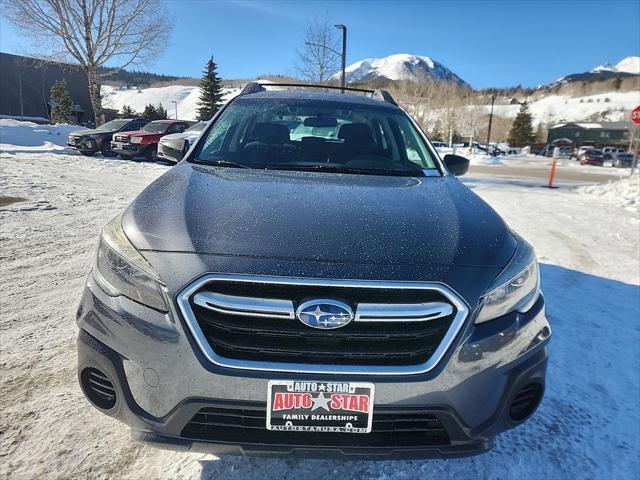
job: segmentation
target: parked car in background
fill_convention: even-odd
[[[604,158],[603,154],[600,150],[592,149],[588,149],[578,154],[578,159],[581,165],[590,165],[603,166],[604,162]]]
[[[617,147],[605,147],[601,150],[603,154],[609,154],[613,156],[619,153],[625,153],[625,149]]]
[[[180,161],[188,151],[192,144],[198,137],[200,133],[206,126],[208,122],[198,122],[181,133],[177,133],[166,135],[160,139],[157,149],[157,154],[158,158],[176,163]]]
[[[617,153],[612,155],[612,167],[631,167],[635,159],[635,155],[632,153],[628,153],[624,152],[622,153]]]
[[[582,146],[578,148],[575,155],[578,160],[581,155],[582,154],[588,150],[595,148],[591,146]]]
[[[104,157],[115,156],[115,154],[111,149],[111,143],[113,134],[120,132],[135,131],[139,130],[150,122],[143,118],[130,119],[116,119],[102,125],[96,129],[76,131],[71,133],[68,138],[67,146],[76,149],[83,155],[90,156],[100,151]]]
[[[177,133],[181,133],[191,126],[193,122],[174,120],[157,120],[149,123],[139,130],[130,132],[123,132],[114,135],[111,144],[111,149],[123,159],[131,159],[135,157],[144,157],[148,161],[155,161],[157,158],[157,147],[160,140],[165,135]]]

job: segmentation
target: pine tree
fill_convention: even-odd
[[[528,109],[528,103],[525,101],[521,106],[519,112],[514,121],[508,136],[508,141],[511,146],[518,147],[523,147],[529,145],[535,141],[535,137],[532,124],[532,117]]]
[[[125,105],[124,105],[119,116],[121,117],[119,118],[134,118],[138,116],[137,112],[134,111],[131,106]]]
[[[71,123],[72,115],[73,102],[65,80],[61,79],[56,81],[50,90],[51,118],[51,124],[62,123]]]
[[[548,129],[544,123],[543,122],[539,122],[538,126],[536,131],[535,138],[538,143],[546,143],[547,138],[548,134]]]
[[[217,74],[217,66],[212,57],[210,57],[205,68],[200,84],[201,91],[198,106],[198,120],[205,121],[210,119],[217,112],[221,105],[222,101],[222,80]]]
[[[157,106],[151,104],[147,104],[144,109],[142,116],[151,121],[156,120],[167,119],[167,111],[160,102]]]

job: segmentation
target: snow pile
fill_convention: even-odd
[[[68,124],[40,125],[32,122],[28,122],[10,119],[0,119],[0,152],[5,153],[14,153],[18,151],[38,151],[42,152],[53,151],[61,151],[66,149],[68,135],[72,132],[85,129],[83,127]]]
[[[598,197],[613,205],[624,208],[628,210],[640,210],[640,172],[636,172],[633,176],[602,184],[593,185],[577,188],[576,192],[581,195]]]
[[[170,118],[175,118],[176,106],[173,102],[177,102],[177,110],[178,118],[182,120],[197,120],[197,106],[200,94],[200,88],[196,86],[173,85],[167,86],[141,89],[133,88],[121,88],[104,85],[101,90],[103,98],[103,106],[120,111],[126,105],[138,112],[142,112],[147,104],[155,105],[162,104]],[[223,93],[223,102],[227,101],[239,94],[239,89],[224,88]]]
[[[347,82],[368,81],[384,77],[391,80],[409,80],[418,81],[423,80],[427,77],[433,77],[440,80],[453,80],[461,84],[466,84],[462,79],[445,66],[429,57],[409,54],[396,54],[381,58],[370,58],[358,61],[345,68]],[[341,75],[339,71],[331,78],[339,79]]]

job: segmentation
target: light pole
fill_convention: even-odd
[[[177,121],[178,117],[178,112],[177,105],[177,101],[170,101],[170,103],[173,103],[175,107],[175,118]]]
[[[345,85],[346,77],[345,79],[346,59],[347,32],[347,27],[343,24],[338,24],[334,26],[342,31],[342,42],[341,65],[341,91],[344,95],[345,91]]]
[[[492,120],[494,105],[495,100],[496,96],[492,94],[491,99],[491,107],[489,120],[487,138],[486,146],[487,148],[487,154],[489,151],[489,146],[491,131],[492,124]]]

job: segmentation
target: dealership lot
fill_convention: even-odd
[[[127,427],[96,412],[83,397],[76,380],[75,339],[77,329],[73,318],[85,276],[90,268],[100,227],[169,167],[156,164],[83,157],[60,150],[32,150],[4,148],[0,155],[2,196],[6,199],[0,209],[2,334],[0,376],[5,407],[0,424],[0,476],[15,478],[35,478],[46,473],[53,478],[109,478],[115,475],[131,478],[238,478],[292,477],[393,478],[502,478],[535,471],[540,477],[569,478],[579,470],[586,477],[629,477],[638,470],[638,439],[640,382],[636,373],[640,367],[639,294],[639,223],[637,207],[616,205],[603,196],[567,188],[547,190],[534,177],[514,182],[498,173],[503,166],[494,166],[496,175],[472,172],[466,182],[537,248],[553,334],[547,394],[540,409],[528,423],[499,437],[494,451],[479,457],[449,461],[375,462],[290,461],[212,456],[158,451],[130,441]]]

